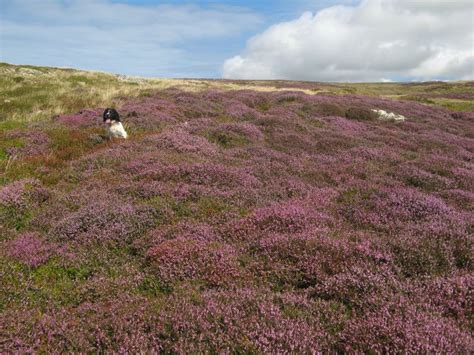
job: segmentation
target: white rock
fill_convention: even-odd
[[[402,115],[396,114],[392,112],[388,112],[384,110],[378,109],[373,109],[372,111],[378,114],[379,118],[379,119],[384,120],[403,121],[407,120],[406,119],[406,117]]]

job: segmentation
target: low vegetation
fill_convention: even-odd
[[[474,282],[473,264],[474,180],[474,114],[467,105],[456,111],[430,102],[403,97],[431,89],[448,99],[448,91],[467,99],[473,92],[473,83],[381,84],[343,84],[161,80],[122,78],[107,74],[2,65],[1,99],[15,106],[2,106],[0,153],[0,347],[3,352],[208,352],[283,353],[325,351],[338,352],[419,352],[470,353],[474,351],[472,286]],[[103,141],[102,108],[113,105],[119,110],[131,138],[127,140]],[[406,116],[403,122],[384,121],[371,114],[374,108]],[[76,86],[84,88],[84,101],[77,101]]]

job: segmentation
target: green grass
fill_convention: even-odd
[[[441,106],[452,110],[461,111],[474,111],[474,101],[470,100],[447,99],[445,99],[447,98],[436,98],[438,99],[433,99],[434,103],[434,105]]]

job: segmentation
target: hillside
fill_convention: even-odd
[[[474,117],[474,83],[334,84],[303,82],[145,79],[63,69],[0,64],[0,313],[0,352],[141,352],[307,352],[311,351],[408,352],[445,352],[468,353],[474,351],[473,327]],[[106,106],[116,106],[129,133],[129,140],[104,141],[101,115]],[[372,109],[381,109],[407,117],[401,122],[379,119]]]

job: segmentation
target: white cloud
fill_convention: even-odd
[[[474,3],[470,0],[365,0],[356,6],[332,6],[314,14],[307,12],[295,20],[274,25],[249,40],[243,53],[224,62],[222,74],[224,78],[257,79],[281,79],[339,81],[374,81],[403,79],[474,79]]]
[[[206,71],[211,63],[216,68],[223,59],[218,59],[217,63],[208,62],[208,55],[198,46],[207,41],[229,41],[255,28],[262,23],[262,18],[248,9],[234,6],[160,5],[133,5],[105,0],[0,0],[1,4],[0,26],[1,36],[0,54],[1,60],[16,63],[54,65],[113,71],[127,74],[179,76],[179,68],[191,68],[204,67]]]

